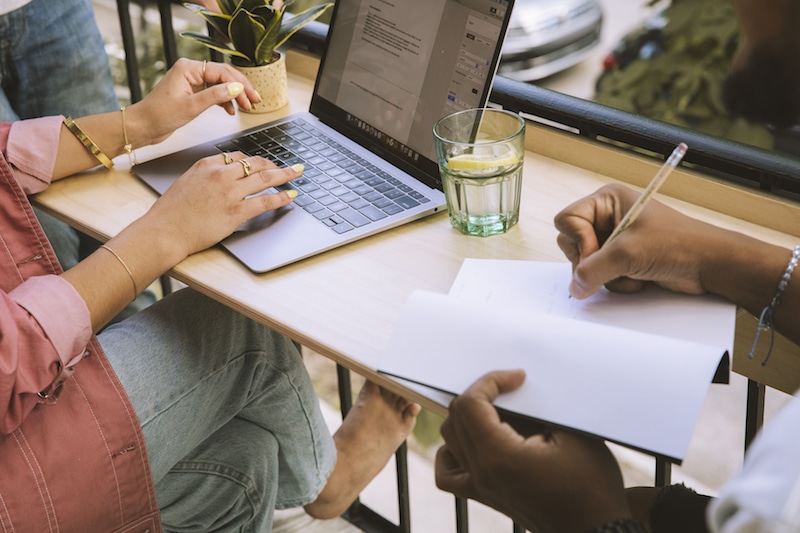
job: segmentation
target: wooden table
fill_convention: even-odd
[[[657,161],[594,143],[533,123],[528,124],[520,223],[504,235],[485,238],[464,236],[452,229],[444,212],[265,274],[253,274],[219,246],[188,258],[170,273],[174,278],[269,326],[342,365],[416,401],[441,415],[446,411],[441,398],[394,381],[374,371],[380,354],[384,350],[407,297],[416,289],[447,292],[465,258],[492,258],[563,261],[552,220],[563,207],[609,182],[619,180],[642,188],[660,167]],[[661,200],[689,214],[791,248],[797,243],[800,232],[800,204],[748,190],[681,168],[676,170],[662,190]],[[78,229],[105,241],[147,210],[157,196],[127,170],[127,158],[120,157],[114,171],[97,170],[59,181],[34,199],[36,204]],[[259,115],[240,113],[231,118],[220,109],[211,109],[159,146],[136,150],[140,161],[262,123],[286,114],[307,110],[318,60],[301,53],[289,53],[290,104],[278,112]],[[793,392],[800,383],[798,348],[781,338],[767,369],[745,357],[755,329],[755,319],[743,312],[737,328],[734,370],[781,390]]]

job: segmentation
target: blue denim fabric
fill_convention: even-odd
[[[76,117],[117,110],[119,106],[105,48],[95,20],[91,0],[32,0],[29,4],[0,17],[0,121],[13,121],[44,116],[65,115]],[[40,211],[35,211],[65,271],[76,264],[80,258],[78,233],[67,225]]]
[[[132,402],[143,428],[165,531],[217,531],[270,532],[274,508],[299,507],[314,500],[324,486],[335,462],[335,448],[319,408],[319,403],[299,353],[290,340],[189,289],[181,290],[100,334],[99,339]]]
[[[29,4],[0,17],[0,120],[6,121],[62,114],[76,117],[119,109],[107,56],[102,39],[96,24],[90,0],[32,0]]]

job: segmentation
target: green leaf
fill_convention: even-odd
[[[285,43],[294,33],[312,21],[318,18],[328,9],[333,6],[332,2],[311,7],[311,8],[296,14],[290,18],[286,17],[281,27],[276,46],[279,47]]]
[[[219,33],[224,36],[228,34],[228,25],[231,17],[227,14],[217,13],[206,10],[201,6],[187,3],[183,5],[200,16]]]
[[[220,8],[220,12],[231,16],[236,9],[239,0],[217,0],[218,7]]]
[[[272,4],[272,0],[240,0],[238,4],[238,9],[245,10],[252,13],[261,8],[266,8],[274,12],[277,11]]]
[[[250,62],[257,64],[255,53],[258,43],[263,40],[266,29],[262,21],[248,12],[242,9],[237,9],[231,19],[228,29],[228,37],[233,47],[247,57]]]
[[[277,47],[277,43],[278,31],[281,24],[282,17],[282,13],[277,13],[269,19],[265,21],[265,30],[256,45],[253,53],[256,65],[265,65],[272,62],[274,52]]]
[[[226,55],[240,57],[248,59],[246,55],[239,52],[212,38],[205,34],[192,31],[180,32],[180,36],[200,43],[210,48],[218,51]]]

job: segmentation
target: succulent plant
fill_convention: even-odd
[[[285,15],[286,10],[295,0],[217,0],[219,12],[213,11],[192,3],[185,3],[184,6],[198,14],[209,24],[211,35],[192,31],[182,32],[181,36],[198,42],[231,57],[232,63],[241,66],[260,66],[272,63],[275,50],[297,31],[310,22],[316,19],[332,6],[332,2],[316,5],[298,13]]]

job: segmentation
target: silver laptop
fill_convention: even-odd
[[[299,194],[292,204],[248,221],[221,244],[254,272],[264,272],[445,209],[445,201],[437,167],[432,128],[437,119],[456,110],[486,105],[514,0],[336,0],[328,36],[309,111],[276,121],[135,166],[134,173],[161,194],[200,157],[235,150],[268,158],[283,166],[304,163],[304,175],[281,188],[293,187]]]

